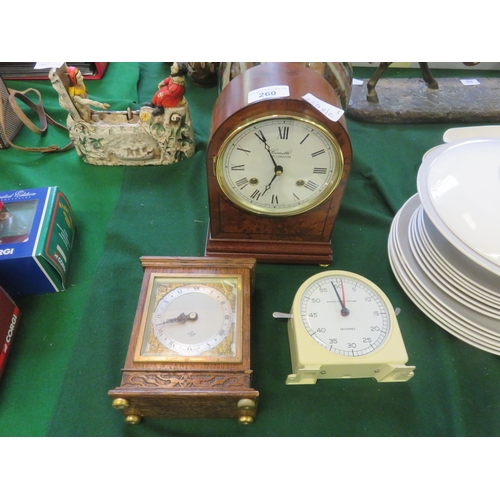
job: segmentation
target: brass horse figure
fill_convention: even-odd
[[[378,81],[385,71],[393,62],[382,62],[379,66],[376,71],[368,82],[367,85],[368,92],[366,97],[368,101],[374,103],[378,103],[379,101],[377,93],[375,87]],[[422,71],[423,79],[427,84],[429,89],[438,89],[439,87],[437,82],[432,75],[427,62],[418,62],[419,65]]]

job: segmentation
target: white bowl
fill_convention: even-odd
[[[438,148],[425,157],[419,170],[417,178],[417,189],[423,207],[427,215],[437,229],[447,240],[468,257],[495,274],[500,275],[500,139],[475,139],[451,143],[443,148]]]

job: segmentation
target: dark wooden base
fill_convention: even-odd
[[[244,239],[216,239],[212,238],[209,230],[207,238],[205,255],[212,257],[250,257],[255,258],[257,262],[268,263],[305,264],[311,264],[328,265],[333,261],[331,243],[329,242],[308,242]]]
[[[256,416],[259,393],[254,389],[224,390],[177,389],[167,390],[165,388],[119,387],[108,392],[114,403],[122,400],[126,402],[126,406],[120,407],[114,406],[121,411],[130,423],[137,423],[144,418],[172,419],[177,418],[225,418],[236,419],[243,423],[252,423]],[[135,417],[136,421],[126,417]]]
[[[348,117],[362,122],[383,123],[479,123],[498,122],[500,118],[500,78],[482,78],[478,77],[479,85],[464,85],[459,78],[446,78],[436,79],[439,89],[429,89],[424,81],[420,78],[381,78],[376,86],[379,103],[368,102],[366,98],[367,90],[367,79],[361,86],[353,86],[350,103],[346,111]]]

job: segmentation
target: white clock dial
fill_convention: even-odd
[[[367,355],[379,349],[384,345],[388,338],[391,326],[387,305],[381,297],[368,283],[350,275],[337,274],[319,277],[308,286],[302,295],[300,303],[300,316],[304,326],[310,337],[322,347],[336,355],[355,357]]]
[[[185,356],[197,356],[218,346],[223,340],[227,338],[234,326],[235,314],[230,301],[226,295],[214,287],[202,284],[179,286],[168,293],[160,300],[152,317],[155,336],[162,345],[180,355]]]
[[[293,116],[280,117],[263,119],[252,122],[230,135],[221,149],[222,153],[217,160],[217,178],[226,196],[239,206],[254,213],[279,216],[289,216],[304,212],[318,205],[328,197],[339,183],[343,172],[343,157],[337,142],[326,129],[309,121]]]

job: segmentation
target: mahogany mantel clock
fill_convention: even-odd
[[[245,425],[254,421],[259,393],[251,388],[250,349],[250,297],[255,267],[255,259],[201,258],[141,257],[144,277],[120,387],[109,391],[113,406],[123,412],[128,423],[139,423],[143,417],[158,418],[235,418]]]
[[[210,220],[205,253],[209,256],[240,256],[253,257],[262,262],[328,264],[332,261],[331,235],[350,170],[352,149],[338,95],[333,88],[322,76],[298,63],[266,63],[249,69],[232,80],[221,92],[214,106],[207,157],[207,172]]]

